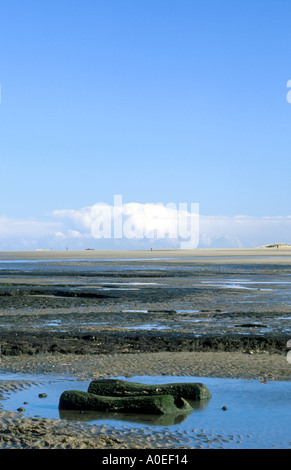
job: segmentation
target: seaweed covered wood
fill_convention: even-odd
[[[127,412],[154,414],[174,414],[191,413],[193,410],[187,401],[182,398],[176,398],[170,395],[134,396],[122,397],[102,396],[82,391],[70,390],[62,393],[59,403],[59,409],[64,410],[79,410],[102,411]]]
[[[195,400],[205,400],[211,398],[211,394],[208,388],[202,383],[177,383],[153,385],[154,384],[145,384],[125,381],[118,379],[95,379],[89,385],[87,392],[101,396],[113,396],[117,397],[136,396],[170,395],[176,398],[181,398]]]

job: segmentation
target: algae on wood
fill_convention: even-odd
[[[95,379],[89,385],[87,392],[101,396],[113,396],[117,397],[136,396],[172,395],[176,398],[181,398],[195,400],[205,400],[211,398],[211,394],[207,387],[202,383],[182,383],[160,384],[156,385],[150,384],[145,384],[125,381],[117,379]]]
[[[62,393],[59,403],[59,408],[65,410],[84,410],[129,412],[153,414],[166,414],[189,413],[194,411],[187,401],[182,398],[176,398],[170,395],[134,396],[119,397],[107,396],[100,396],[87,392],[71,390]]]
[[[139,414],[183,414],[193,412],[192,406],[185,399],[198,400],[208,400],[211,396],[207,387],[201,383],[178,383],[155,385],[151,385],[139,383],[129,382],[117,379],[98,379],[91,382],[86,392],[72,390],[63,392],[60,398],[59,405],[59,409],[64,410],[74,410],[128,412]]]

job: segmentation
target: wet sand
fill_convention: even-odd
[[[0,311],[1,335],[1,373],[38,375],[63,374],[82,380],[97,377],[151,375],[224,377],[263,381],[291,381],[291,365],[287,360],[288,320],[291,310],[289,306],[289,290],[279,283],[278,290],[261,289],[258,285],[248,290],[248,284],[229,290],[210,281],[217,281],[215,267],[223,262],[224,266],[238,266],[235,271],[227,271],[227,282],[236,281],[242,265],[262,266],[262,270],[255,271],[257,282],[266,282],[270,279],[286,279],[289,270],[291,251],[285,248],[264,250],[200,250],[186,251],[122,252],[122,256],[134,266],[134,271],[122,271],[123,262],[117,262],[121,268],[118,274],[108,271],[97,277],[91,273],[91,259],[107,260],[110,267],[121,254],[117,252],[66,252],[0,253],[0,260],[50,260],[49,272],[42,268],[19,275],[15,268],[1,272],[1,287],[2,291]],[[185,435],[181,439],[169,431],[160,433],[114,429],[110,427],[40,418],[25,418],[20,412],[4,411],[0,410],[0,448],[131,449],[178,448],[185,445]],[[196,448],[223,447],[223,438],[197,430]],[[0,380],[0,396],[30,386],[29,381],[6,380]],[[54,273],[53,260],[61,260],[73,269],[74,259],[79,269],[85,259],[82,273],[64,272],[60,275],[58,262]],[[191,266],[210,266],[209,271],[203,273],[193,277]],[[246,270],[244,278],[253,282],[254,272]],[[159,271],[161,261],[173,271]],[[140,258],[150,265],[134,261]],[[71,296],[71,290],[78,291],[78,295]],[[184,267],[190,266],[191,274]],[[146,265],[146,272],[140,269]]]

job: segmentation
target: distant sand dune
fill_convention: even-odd
[[[290,247],[291,249],[291,245],[284,243],[272,243],[274,244],[265,245],[260,248],[287,248],[285,247],[289,248]]]

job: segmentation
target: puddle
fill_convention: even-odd
[[[93,325],[99,326],[108,325],[111,323],[109,322],[97,321],[93,322],[89,322],[84,320],[83,322],[78,322],[73,320],[70,322],[66,322],[60,319],[61,320],[56,319],[58,320],[51,320],[44,323],[44,325],[39,325],[36,327],[42,328],[42,326],[60,326],[65,327],[74,326]],[[50,330],[53,331],[58,331],[56,330]]]
[[[276,281],[262,280],[264,281],[254,280],[234,279],[232,280],[221,280],[215,282],[213,281],[203,281],[202,283],[209,286],[230,289],[241,289],[250,290],[271,291],[275,289],[268,286],[279,287],[290,287],[291,281]],[[267,287],[261,287],[262,285]]]
[[[45,325],[48,326],[56,326],[64,324],[62,323],[64,322],[60,319],[55,319],[57,320],[52,320],[45,322]]]
[[[148,310],[128,309],[129,310],[124,310],[121,312],[128,313],[148,313]]]
[[[176,312],[180,314],[183,313],[200,313],[200,311],[198,310],[189,310],[183,309],[185,310],[176,310]]]
[[[133,330],[145,330],[143,329],[150,330],[160,330],[171,329],[171,327],[162,325],[154,324],[142,324],[144,325],[130,326],[126,326],[126,329]]]
[[[122,310],[122,312],[127,313],[170,313],[168,312],[174,313],[174,312],[179,314],[186,313],[200,313],[200,311],[198,310],[189,310],[185,309],[179,310],[173,310],[169,311],[157,310],[158,311],[152,310],[134,309],[129,309],[125,310]]]
[[[113,282],[111,283],[105,283],[107,284],[101,287],[105,287],[109,286],[109,287],[122,285],[123,286],[128,286],[126,285],[132,286],[130,285],[136,286],[140,286],[138,285],[145,286],[150,285],[148,286],[155,285],[159,285],[159,283],[153,282]]]
[[[205,322],[203,323],[208,323],[216,320],[214,318],[210,318],[206,320],[204,319],[183,319],[179,320],[182,322],[197,323]]]
[[[193,412],[185,416],[156,416],[114,413],[84,413],[59,411],[58,407],[59,397],[64,390],[80,390],[87,391],[90,381],[78,381],[74,379],[63,377],[37,377],[30,375],[13,376],[4,374],[0,379],[5,380],[23,380],[38,381],[38,385],[33,385],[27,389],[6,395],[0,402],[4,410],[16,411],[18,407],[25,407],[23,414],[27,417],[42,417],[87,422],[93,424],[113,426],[121,430],[132,428],[143,429],[147,432],[170,432],[186,442],[190,446],[197,442],[197,436],[205,435],[205,447],[216,446],[215,442],[219,439],[219,447],[228,448],[291,448],[290,430],[291,410],[291,382],[270,382],[264,383],[254,380],[244,380],[232,379],[171,376],[160,376],[154,377],[144,376],[127,378],[118,377],[125,380],[146,383],[203,382],[209,389],[212,395],[211,399],[204,402],[192,403]],[[39,393],[46,393],[46,398],[39,398]]]

